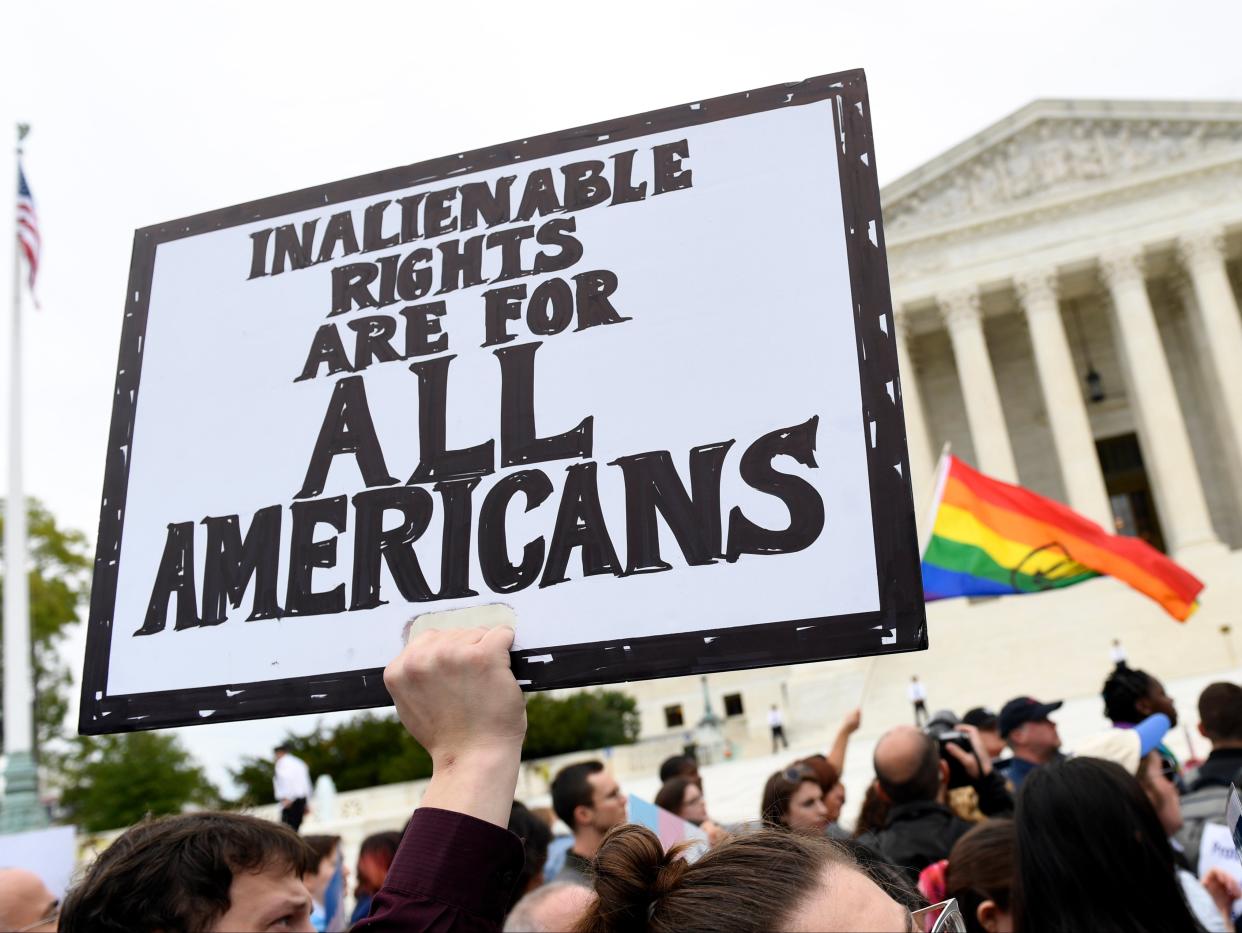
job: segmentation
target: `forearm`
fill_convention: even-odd
[[[850,732],[843,726],[838,732],[832,745],[826,755],[826,759],[835,769],[838,775],[844,775],[844,765]]]
[[[419,805],[466,814],[502,828],[507,827],[514,799],[520,765],[520,746],[481,750],[446,757],[433,762],[433,774]]]

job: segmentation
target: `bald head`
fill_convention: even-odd
[[[940,794],[941,776],[938,742],[912,726],[904,725],[893,728],[883,735],[877,744],[874,755],[875,772],[881,788],[894,804],[919,800],[936,800]]]
[[[590,888],[577,884],[565,882],[553,882],[537,888],[522,898],[507,917],[503,929],[507,933],[545,933],[574,929],[594,898],[594,894]]]
[[[20,868],[0,868],[0,929],[9,930],[55,931],[57,925],[55,919],[46,925],[33,926],[54,912],[58,900],[37,874]]]

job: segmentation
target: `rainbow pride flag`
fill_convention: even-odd
[[[1063,505],[1019,487],[987,477],[951,455],[944,458],[939,471],[932,533],[921,562],[925,599],[1031,593],[1070,586],[1098,576],[1113,576],[1159,603],[1173,617],[1183,622],[1198,608],[1197,597],[1204,587],[1200,580],[1139,538],[1115,535]]]

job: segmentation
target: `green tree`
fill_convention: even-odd
[[[219,793],[174,735],[158,732],[135,732],[115,735],[78,737],[71,744],[71,750],[60,759],[61,804],[67,810],[67,819],[90,833],[128,826],[150,815],[178,813],[191,806],[213,807],[219,805]]]
[[[426,750],[412,740],[397,718],[389,716],[364,714],[325,731],[322,727],[304,736],[288,734],[283,742],[291,752],[306,763],[312,776],[330,775],[338,792],[419,779],[431,775],[431,760]],[[269,758],[247,756],[230,774],[243,790],[236,803],[240,807],[274,803],[272,784],[274,764]]]
[[[390,715],[364,714],[327,730],[320,728],[305,736],[287,735],[283,743],[307,765],[313,777],[329,774],[339,792],[424,778],[431,775],[431,761],[427,751],[411,739],[398,719]],[[527,701],[528,730],[522,758],[535,758],[587,749],[633,743],[639,735],[639,716],[634,698],[615,691],[581,691],[560,699],[541,693],[530,694]],[[274,802],[272,787],[273,763],[268,757],[246,756],[231,775],[242,791],[235,805],[252,806]]]
[[[544,693],[531,694],[527,702],[528,729],[523,749],[523,759],[546,757],[581,750],[629,744],[638,739],[640,722],[636,699],[614,690],[578,691],[562,699]]]
[[[80,532],[60,528],[51,514],[34,499],[28,501],[28,547],[31,566],[29,577],[33,665],[32,673],[35,690],[35,749],[45,748],[48,742],[62,735],[72,677],[62,657],[61,647],[68,628],[77,622],[79,609],[84,603],[89,590],[91,564],[86,536]],[[0,558],[3,554],[3,513],[0,509]],[[0,665],[0,684],[3,679],[3,669]],[[0,592],[4,581],[0,576]]]

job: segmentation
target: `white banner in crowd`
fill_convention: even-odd
[[[862,72],[850,72],[655,112],[421,163],[144,229],[137,233],[120,357],[91,612],[80,729],[92,733],[387,704],[380,676],[412,615],[497,601],[517,613],[516,676],[538,689],[919,649],[926,639],[869,113]]]
[[[4,834],[0,834],[0,867],[19,866],[38,875],[57,898],[63,898],[69,887],[76,864],[75,841],[75,826],[57,826],[44,829]]]
[[[1242,885],[1242,857],[1236,847],[1230,828],[1222,824],[1208,822],[1203,825],[1198,861],[1199,877],[1203,878],[1213,868],[1221,869]],[[1232,913],[1235,918],[1242,916],[1242,899],[1237,899],[1232,906]]]

